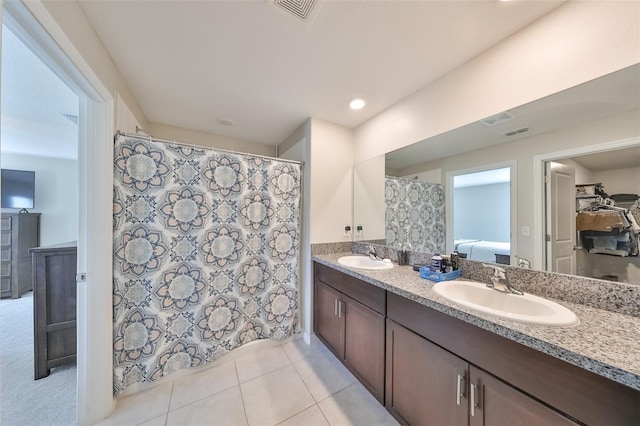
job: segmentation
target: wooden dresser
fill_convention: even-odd
[[[32,280],[31,257],[28,250],[39,245],[40,213],[3,213],[0,217],[0,236],[1,246],[0,250],[1,270],[1,287],[0,297],[5,298],[11,297],[13,299],[18,298],[24,293],[32,289]]]
[[[30,250],[32,258],[34,297],[34,367],[36,380],[48,376],[51,368],[76,361],[76,288],[77,246],[75,242],[46,247],[37,247]]]

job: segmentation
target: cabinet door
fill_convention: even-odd
[[[343,295],[346,322],[345,327],[345,363],[350,369],[379,401],[384,404],[384,367],[385,345],[385,317],[371,309],[348,297]]]
[[[468,363],[391,320],[387,319],[386,406],[398,420],[411,425],[468,425],[468,400],[466,396],[467,380],[466,375]]]
[[[507,425],[511,426],[526,425],[577,425],[573,421],[543,404],[501,381],[477,367],[470,366],[470,401],[470,426],[480,426]]]
[[[341,303],[341,294],[321,281],[315,280],[314,325],[315,332],[334,353],[340,360],[344,360],[345,318],[340,309]]]

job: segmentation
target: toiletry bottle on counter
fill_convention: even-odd
[[[438,273],[442,272],[443,259],[441,255],[437,253],[431,258],[431,261],[430,270],[434,272],[438,272]]]

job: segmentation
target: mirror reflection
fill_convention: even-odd
[[[640,194],[640,64],[630,67],[516,108],[358,164],[354,167],[354,224],[364,226],[360,232],[356,231],[355,238],[391,246],[386,230],[387,217],[379,212],[389,213],[385,199],[385,176],[416,182],[443,185],[445,210],[445,251],[450,252],[465,239],[505,244],[501,251],[489,247],[492,261],[584,276],[640,284],[640,257],[631,249],[627,255],[622,255],[627,239],[637,242],[638,236],[629,220],[621,219],[612,232],[622,234],[609,237],[592,233],[606,231],[577,229],[575,224],[585,216],[586,201],[575,197],[588,185],[601,184],[609,198],[589,207],[588,214],[602,216],[607,204],[634,211],[638,207],[633,199]],[[474,210],[495,209],[495,216],[504,217],[508,209],[509,239],[505,238],[504,226],[498,231],[467,212],[471,208],[462,201],[456,202],[454,176],[511,165],[510,199],[474,201]],[[367,170],[367,185],[356,185],[362,168]],[[573,178],[564,175],[559,166],[574,168]],[[460,216],[466,216],[471,227],[460,221]],[[603,248],[610,248],[610,253],[596,253]]]

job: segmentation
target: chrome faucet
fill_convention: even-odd
[[[518,258],[518,266],[521,268],[531,269],[531,262],[524,258]]]
[[[369,250],[368,254],[371,259],[374,260],[378,260],[382,261],[383,260],[378,254],[375,247],[373,245],[369,245],[368,250]]]
[[[518,290],[511,285],[506,275],[506,270],[503,268],[495,265],[482,263],[483,267],[491,268],[494,270],[493,275],[490,279],[492,283],[486,284],[487,287],[504,293],[508,293],[518,295],[523,295],[524,293]]]

